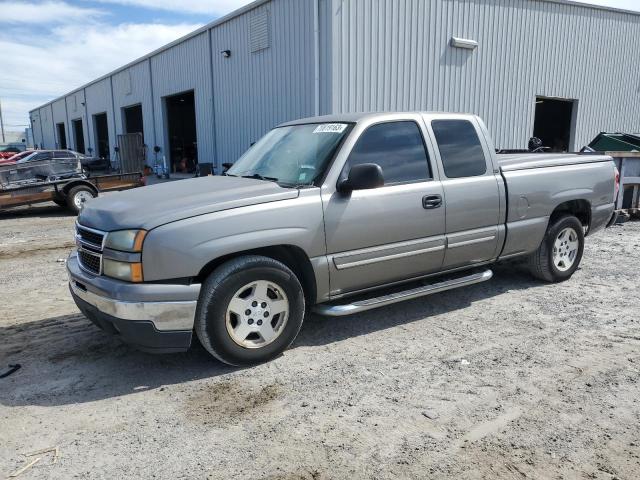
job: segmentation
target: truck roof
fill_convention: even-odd
[[[347,113],[308,117],[287,122],[278,125],[278,127],[314,123],[339,123],[343,122],[350,123],[356,123],[362,120],[378,117],[384,117],[389,115],[406,114],[421,114],[436,115],[445,117],[449,116],[474,118],[476,116],[472,114],[468,114],[428,111],[403,111],[397,112],[369,112]]]

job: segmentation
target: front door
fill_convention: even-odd
[[[440,269],[443,261],[445,245],[445,209],[442,202],[443,192],[441,183],[434,178],[423,138],[423,123],[418,118],[373,124],[363,131],[350,153],[341,175],[346,178],[350,167],[357,164],[376,163],[382,168],[385,180],[384,187],[368,190],[356,190],[347,195],[335,191],[324,204],[326,237],[332,295],[338,295],[430,273]]]

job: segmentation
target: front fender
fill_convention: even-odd
[[[298,198],[243,207],[198,216],[166,224],[151,230],[146,236],[143,248],[143,269],[145,281],[155,281],[193,277],[197,276],[205,265],[219,257],[248,250],[278,245],[293,245],[302,249],[309,258],[325,255],[325,244],[322,209],[319,189],[302,190]]]

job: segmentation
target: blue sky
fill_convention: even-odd
[[[247,4],[250,0],[0,0],[0,98],[6,130],[22,130],[27,123],[29,110],[178,38],[219,17]],[[640,11],[640,0],[594,0],[587,2]]]
[[[22,130],[27,123],[29,110],[168,43],[229,12],[251,2],[244,0],[0,0],[0,98],[6,130]]]

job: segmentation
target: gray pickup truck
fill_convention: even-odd
[[[434,113],[341,114],[298,120],[275,127],[245,153],[223,176],[213,176],[152,186],[90,201],[80,213],[76,229],[77,249],[67,261],[71,293],[80,310],[95,324],[146,351],[167,352],[188,350],[194,331],[204,347],[219,360],[236,366],[272,360],[294,341],[309,310],[326,315],[345,315],[488,280],[493,275],[487,266],[498,261],[521,257],[537,278],[550,282],[566,281],[576,270],[583,254],[584,237],[612,223],[617,172],[611,158],[603,155],[547,154],[497,155],[484,123],[474,115]]]

